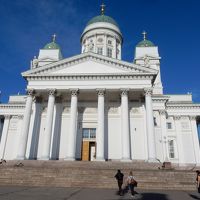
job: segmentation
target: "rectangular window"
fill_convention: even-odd
[[[91,139],[96,138],[96,129],[94,128],[83,128],[82,132],[83,134],[83,138],[87,139]]]
[[[172,129],[172,123],[171,122],[167,122],[167,129]]]
[[[97,49],[97,54],[103,55],[103,48],[99,47]]]
[[[156,117],[153,117],[154,125],[154,126],[158,126],[157,125]]]
[[[108,44],[111,45],[112,45],[112,41],[110,40],[108,40]]]
[[[174,144],[174,140],[169,140],[168,142],[169,154],[169,158],[175,158]]]
[[[107,48],[107,55],[108,57],[112,57],[112,49],[111,48]]]
[[[89,138],[89,129],[85,129],[84,127],[83,132],[83,138]]]

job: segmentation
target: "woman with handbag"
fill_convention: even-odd
[[[133,198],[134,194],[134,187],[137,187],[137,182],[134,177],[133,174],[133,173],[131,170],[127,179],[127,184],[129,188],[129,190],[131,191],[131,195]]]

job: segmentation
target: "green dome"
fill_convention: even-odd
[[[100,16],[93,17],[87,24],[87,26],[94,23],[100,22],[104,22],[112,24],[118,27],[119,27],[116,21],[112,18],[108,16],[104,15],[98,15]]]
[[[46,44],[43,49],[60,49],[60,47],[57,43],[53,42]]]
[[[155,46],[151,41],[144,39],[146,40],[144,40],[140,42],[135,46],[139,47],[151,47]]]

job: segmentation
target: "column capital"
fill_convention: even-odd
[[[70,89],[71,95],[72,96],[78,96],[79,90],[78,88],[74,89]]]
[[[48,89],[48,92],[49,96],[55,96],[56,92],[56,89],[55,88],[52,88]]]
[[[22,115],[18,115],[18,119],[23,119],[25,117]]]
[[[129,88],[123,88],[125,89],[120,89],[121,93],[121,96],[127,96],[129,91]]]
[[[197,117],[195,116],[189,116],[190,121],[191,120],[195,120],[196,122]]]
[[[5,120],[6,119],[10,119],[11,117],[11,115],[4,115]]]
[[[105,89],[96,89],[96,91],[99,97],[100,96],[104,96],[105,94]]]
[[[145,96],[151,96],[153,91],[153,89],[151,88],[144,88],[144,92]]]
[[[174,120],[180,120],[181,118],[181,116],[173,116]]]
[[[159,110],[160,115],[166,115],[167,114],[166,110]]]
[[[34,100],[33,98],[34,103],[42,103],[43,99],[41,96],[35,96]]]
[[[35,90],[33,89],[26,89],[26,92],[28,96],[33,96],[35,92]]]

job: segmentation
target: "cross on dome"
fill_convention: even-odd
[[[104,3],[102,3],[101,8],[101,15],[104,15],[105,11],[105,7],[106,7]]]
[[[52,36],[52,41],[55,42],[56,38],[56,34],[54,33]]]
[[[146,40],[147,32],[145,31],[142,32],[143,38],[143,40]]]

